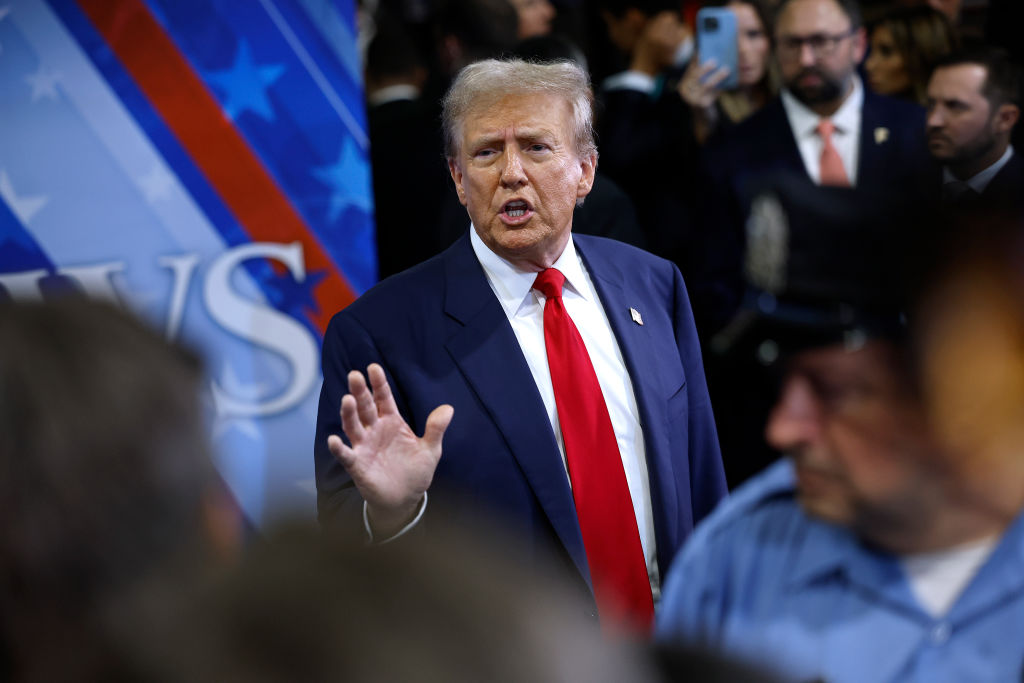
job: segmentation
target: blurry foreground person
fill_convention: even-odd
[[[1005,221],[1005,217],[983,216],[957,232],[958,239],[952,245],[938,284],[927,297],[920,316],[920,351],[922,358],[922,386],[935,432],[949,455],[949,467],[966,483],[964,495],[1009,524],[1024,504],[1024,266],[1024,230],[1019,222]]]
[[[171,345],[128,314],[104,304],[78,298],[43,304],[0,303],[0,604],[0,680],[110,680],[118,676],[119,608],[130,594],[149,582],[182,579],[234,547],[238,517],[210,463],[198,399],[200,364],[195,356]]]
[[[488,526],[467,534],[438,523],[429,542],[420,536],[376,548],[362,544],[327,544],[316,530],[295,527],[272,535],[236,569],[194,593],[168,601],[166,614],[154,613],[149,621],[163,625],[142,636],[141,660],[154,681],[244,681],[251,683],[389,682],[412,681],[445,683],[543,681],[555,683],[636,681],[642,683],[656,680],[638,651],[624,643],[604,641],[573,590],[522,563],[515,543]]]
[[[937,61],[954,50],[958,42],[946,15],[928,6],[895,8],[886,14],[872,27],[870,35],[870,52],[864,64],[869,85],[874,92],[884,95],[905,97],[923,105],[927,98],[926,91],[928,79]]]
[[[924,243],[913,239],[896,246],[885,220],[866,216],[855,228],[857,243],[824,219],[796,221],[786,219],[812,207],[810,194],[782,187],[762,200],[777,206],[752,218],[746,258],[751,294],[738,320],[753,354],[781,369],[781,389],[765,430],[768,441],[789,456],[737,489],[695,532],[668,573],[657,629],[661,638],[686,640],[770,664],[797,680],[862,681],[1020,681],[1024,662],[1024,558],[1024,480],[1010,460],[977,462],[973,482],[948,466],[949,460],[931,428],[901,311],[907,308],[894,288],[910,268],[909,254]],[[1001,482],[1006,501],[1001,515],[969,495],[983,475]],[[839,188],[819,188],[830,196],[826,205],[848,216],[865,209],[855,193]],[[810,254],[805,247],[816,240],[832,247]],[[847,244],[863,245],[851,253]]]

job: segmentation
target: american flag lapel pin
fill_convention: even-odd
[[[632,320],[637,324],[641,326],[644,324],[640,313],[636,309],[631,307],[629,310]]]

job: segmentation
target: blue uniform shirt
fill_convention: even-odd
[[[796,501],[794,472],[789,461],[784,459],[739,489],[696,529],[669,571],[657,620],[657,637],[702,643],[767,666],[798,680],[877,682],[894,681],[1021,681],[1024,670],[1024,514],[1017,518],[945,616],[934,618],[918,603],[897,557],[866,547],[849,531],[807,516]]]

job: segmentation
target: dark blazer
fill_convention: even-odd
[[[744,227],[753,200],[767,180],[784,175],[811,183],[779,96],[751,117],[709,145],[705,153],[703,182],[707,183],[702,193],[707,199],[701,221],[702,233],[686,271],[695,273],[690,281],[701,332],[709,334],[728,321],[738,306],[743,289],[742,258],[745,241]],[[855,187],[866,195],[897,193],[908,198],[929,196],[930,162],[925,139],[925,116],[922,107],[908,101],[885,97],[865,89],[859,145],[859,161]]]
[[[981,200],[986,205],[990,205],[994,208],[1014,211],[1018,218],[1024,211],[1024,159],[1015,150],[1006,164],[992,179],[981,194]]]
[[[442,456],[431,488],[428,508],[446,501],[471,518],[486,510],[497,513],[541,553],[556,549],[589,585],[589,572],[568,479],[544,405],[505,313],[492,291],[466,234],[441,255],[379,284],[333,318],[324,336],[322,388],[315,443],[319,514],[322,522],[361,525],[361,500],[343,468],[333,459],[326,446],[327,435],[340,432],[339,407],[348,372],[376,361],[386,368],[400,411],[419,434],[430,411],[443,402],[455,406],[455,416],[445,436]],[[579,235],[573,237],[610,321],[632,380],[645,441],[659,565],[661,576],[695,523],[707,515],[726,492],[720,454],[689,302],[680,273],[673,264],[635,248],[602,238]],[[630,307],[640,312],[644,325],[632,321]]]

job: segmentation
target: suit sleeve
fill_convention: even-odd
[[[705,377],[701,352],[689,300],[683,279],[678,268],[673,267],[674,287],[674,325],[677,344],[686,376],[686,386],[688,405],[688,446],[693,520],[695,524],[709,514],[726,494],[727,488],[715,423]]]
[[[364,372],[370,362],[380,362],[380,357],[370,336],[352,316],[343,311],[333,317],[325,333],[321,358],[323,375],[323,384],[320,395],[314,448],[318,517],[322,526],[347,534],[353,534],[353,538],[364,537],[362,514],[362,499],[349,476],[327,447],[328,435],[336,434],[345,438],[341,428],[340,411],[341,399],[347,392],[347,374],[354,369]]]

